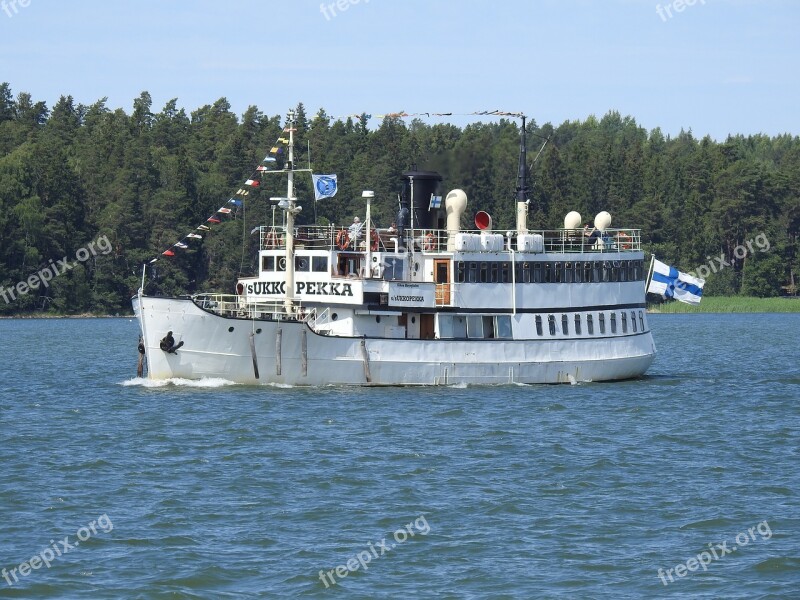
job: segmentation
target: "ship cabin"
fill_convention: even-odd
[[[480,210],[475,216],[476,229],[460,229],[467,201],[463,190],[452,190],[443,203],[432,185],[415,186],[414,179],[421,178],[429,185],[435,174],[414,172],[404,174],[408,184],[402,198],[396,227],[374,227],[368,213],[358,226],[260,227],[259,273],[238,281],[235,301],[226,303],[232,316],[246,313],[250,318],[303,320],[319,335],[369,338],[518,340],[635,335],[648,330],[644,302],[645,268],[639,229],[610,228],[610,215],[603,211],[594,219],[595,230],[585,229],[577,212],[568,213],[563,230],[530,230],[526,227],[527,205],[518,206],[517,229],[494,232],[490,216]],[[414,203],[414,196],[425,198],[423,212]]]

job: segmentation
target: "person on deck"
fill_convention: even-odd
[[[590,232],[589,228],[589,224],[584,224],[584,237],[588,238],[585,242],[586,246],[591,247],[600,239],[601,233],[596,227],[593,227]]]
[[[350,226],[348,231],[349,239],[353,244],[354,248],[357,247],[358,240],[361,236],[362,229],[363,225],[360,221],[360,219],[357,215]]]

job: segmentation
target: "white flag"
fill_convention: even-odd
[[[336,195],[338,190],[337,179],[337,175],[312,175],[315,195],[315,200],[319,200],[325,198],[330,198]]]

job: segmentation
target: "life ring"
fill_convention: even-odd
[[[631,236],[625,231],[619,231],[616,236],[618,245],[621,250],[627,250],[631,249],[632,236]]]
[[[347,230],[342,229],[337,233],[336,242],[336,246],[341,250],[345,250],[349,244],[349,236]]]
[[[378,234],[376,230],[372,228],[371,233],[371,250],[373,251],[377,251],[379,246],[380,239]]]
[[[436,241],[435,237],[433,233],[430,232],[425,235],[423,247],[424,247],[424,250],[429,251],[436,249]]]

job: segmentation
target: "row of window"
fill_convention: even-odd
[[[512,339],[512,330],[511,317],[507,315],[488,316],[484,315],[439,315],[439,338],[506,339]],[[584,327],[587,335],[595,336],[596,324],[599,335],[606,335],[607,328],[613,336],[619,332],[623,334],[645,332],[645,326],[643,310],[631,311],[610,312],[607,322],[606,314],[602,312],[595,314],[574,314],[572,330],[577,337],[583,335]],[[550,336],[556,336],[559,332],[565,336],[570,335],[570,317],[562,313],[559,325],[556,315],[552,314],[546,316]],[[534,315],[537,336],[544,336],[544,315]]]
[[[627,334],[629,330],[629,323],[633,333],[640,331],[645,332],[644,318],[642,309],[638,311],[638,324],[636,311],[630,310],[629,315],[624,311],[619,312],[619,320],[622,334]],[[595,335],[595,322],[593,314],[588,314],[585,321],[587,335]],[[561,334],[570,335],[570,320],[567,314],[561,314]],[[618,324],[617,313],[611,312],[609,318],[610,334],[618,334]],[[600,312],[597,317],[597,323],[600,335],[604,335],[606,331],[606,320],[605,313]],[[548,319],[549,334],[554,337],[557,333],[557,320],[555,315],[549,314]],[[582,335],[582,314],[574,314],[574,335]],[[536,315],[535,320],[537,336],[544,336],[542,315]]]
[[[328,256],[295,256],[295,271],[304,272],[328,272]],[[268,256],[262,256],[262,271],[286,271],[286,261],[285,257]]]
[[[469,315],[465,316],[451,315],[439,315],[438,321],[440,338],[512,339],[511,315]]]
[[[618,260],[620,261],[532,262],[515,262],[514,280],[518,283],[582,283],[644,281],[645,277],[644,264],[642,260]],[[457,283],[511,283],[511,262],[500,261],[471,262],[458,260],[455,264],[455,278]]]

